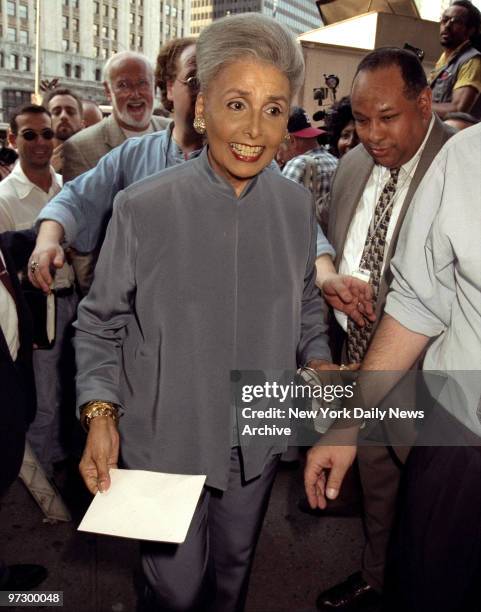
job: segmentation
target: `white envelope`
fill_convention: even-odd
[[[81,531],[146,540],[174,543],[183,543],[185,538],[206,479],[206,475],[184,475],[135,470],[110,469],[111,485],[107,492],[96,494],[78,528]]]

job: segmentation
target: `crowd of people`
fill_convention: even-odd
[[[481,54],[477,49],[481,15],[468,0],[455,0],[442,16],[440,27],[441,56],[429,79],[414,52],[389,46],[369,52],[358,65],[349,94],[330,108],[322,127],[314,126],[304,108],[291,106],[304,78],[304,59],[290,31],[269,17],[251,13],[215,20],[198,37],[173,39],[160,49],[155,67],[140,53],[127,51],[114,54],[104,65],[103,81],[113,114],[105,118],[68,88],[56,87],[47,93],[41,105],[24,105],[11,116],[8,143],[18,157],[2,174],[0,185],[0,378],[0,494],[4,493],[18,474],[27,440],[47,478],[84,443],[79,472],[91,494],[108,490],[112,466],[208,476],[185,542],[175,547],[150,542],[141,544],[143,582],[139,592],[139,610],[240,612],[244,608],[254,552],[285,443],[248,445],[239,433],[229,374],[233,371],[295,370],[304,366],[321,373],[357,369],[358,383],[373,407],[387,394],[369,388],[369,371],[390,371],[391,387],[410,371],[475,372],[481,369],[481,227],[479,197]],[[358,445],[360,423],[328,430],[306,456],[304,508],[322,516],[343,505],[343,479],[358,474],[366,538],[361,570],[318,596],[318,610],[377,610],[387,612],[477,612],[481,604],[481,428],[479,387],[468,384],[458,396],[447,384],[430,416],[449,442],[430,444],[421,435],[406,444]],[[0,590],[33,589],[46,578],[42,566],[1,564]],[[155,87],[168,117],[154,115]],[[413,407],[422,401],[414,387],[408,400]]]

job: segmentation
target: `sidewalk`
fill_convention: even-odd
[[[0,508],[0,532],[1,554],[7,563],[39,563],[48,567],[49,575],[41,590],[62,590],[64,594],[64,612],[135,612],[135,594],[133,580],[133,569],[136,565],[138,548],[137,541],[100,536],[77,532],[76,526],[89,502],[89,494],[80,487],[69,487],[64,496],[74,517],[74,523],[43,523],[43,515],[21,482],[17,480],[5,497]],[[268,513],[258,547],[252,576],[246,612],[315,612],[314,602],[319,591],[341,580],[359,568],[362,542],[362,531],[360,519],[320,519],[302,514],[297,510],[296,503],[302,492],[302,470],[278,473]],[[8,608],[13,611],[26,608]]]

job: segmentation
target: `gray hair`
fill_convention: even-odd
[[[117,63],[123,60],[130,59],[136,59],[144,62],[146,66],[150,72],[153,80],[153,76],[154,70],[153,65],[147,57],[143,54],[138,52],[132,51],[121,51],[111,56],[107,61],[103,67],[102,74],[102,81],[108,83],[106,84],[111,85],[110,74],[113,66]]]
[[[292,96],[302,84],[304,77],[304,60],[301,50],[292,33],[284,26],[270,17],[257,13],[244,13],[222,18],[214,21],[201,32],[197,44],[197,72],[202,92],[206,90],[213,79],[225,65],[246,57],[273,65],[283,73],[289,81]]]

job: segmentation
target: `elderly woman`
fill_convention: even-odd
[[[303,57],[292,35],[273,19],[257,14],[244,14],[215,21],[201,33],[196,47],[200,86],[195,115],[196,130],[207,135],[208,145],[197,158],[132,185],[117,196],[113,215],[98,264],[92,289],[80,307],[77,325],[78,397],[82,420],[90,429],[80,471],[91,493],[110,487],[108,468],[118,464],[119,447],[123,463],[128,468],[207,475],[206,486],[184,543],[174,547],[159,543],[142,545],[142,561],[148,597],[159,610],[213,610],[227,612],[243,610],[253,555],[283,444],[250,445],[237,431],[235,413],[231,407],[230,373],[234,370],[295,369],[300,363],[327,368],[330,357],[322,322],[321,301],[315,286],[315,226],[311,198],[305,189],[268,167],[286,131],[290,100],[303,79]]]

